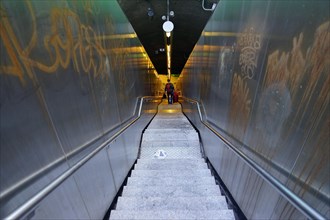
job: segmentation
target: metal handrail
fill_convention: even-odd
[[[5,200],[11,196],[16,193],[27,185],[32,183],[33,181],[37,179],[45,173],[61,164],[66,160],[76,155],[84,149],[99,140],[105,135],[118,128],[121,125],[117,125],[105,131],[103,135],[100,135],[85,143],[78,147],[74,150],[64,156],[57,159],[51,163],[29,176],[23,179],[17,183],[12,185],[0,193],[0,201],[4,201]],[[135,104],[134,112],[137,112],[137,107],[138,109],[138,116],[141,114],[143,99],[152,98],[156,98],[153,96],[145,96],[143,97],[138,97]],[[121,123],[124,124],[134,117],[133,115],[132,117]],[[139,99],[141,99],[140,105],[138,106]]]
[[[271,175],[258,164],[251,159],[236,147],[222,135],[202,119],[202,115],[200,110],[200,106],[198,101],[185,97],[181,97],[191,103],[196,104],[201,122],[203,124],[209,129],[217,136],[237,155],[253,169],[264,179],[279,191],[282,196],[289,200],[292,204],[309,218],[314,219],[325,220],[327,219],[323,216],[308,204],[289,189],[282,183]]]
[[[79,161],[54,180],[44,188],[15,210],[3,219],[8,220],[17,219],[21,217],[33,208],[49,194],[54,190],[63,182],[82,166],[99,152],[105,147],[111,143],[116,138],[139,119],[141,115],[141,112],[144,99],[149,98],[153,98],[150,96],[143,96],[141,100],[139,108],[138,116],[125,126],[117,132],[110,138]],[[157,97],[152,97],[155,98]]]

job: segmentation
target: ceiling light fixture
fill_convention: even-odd
[[[163,23],[163,29],[166,33],[166,36],[169,37],[171,36],[171,32],[172,32],[174,28],[174,24],[170,21],[169,20]]]
[[[170,80],[171,76],[171,32],[172,32],[174,28],[174,24],[170,21],[169,22],[169,17],[172,16],[172,17],[174,16],[174,12],[173,11],[169,12],[169,0],[167,0],[167,13],[166,20],[168,20],[163,23],[163,29],[166,35],[165,43],[166,47],[167,64],[168,70],[168,77]],[[164,20],[165,16],[163,16],[162,19]]]

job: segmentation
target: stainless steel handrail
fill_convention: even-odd
[[[133,124],[140,118],[141,114],[142,107],[144,99],[148,98],[152,98],[151,96],[143,96],[141,100],[139,108],[138,116],[125,126],[117,132],[110,138],[95,149],[90,153],[84,157],[79,161],[54,180],[35,195],[3,219],[8,220],[17,219],[21,217],[29,211],[34,207],[63,182],[82,166],[89,160],[93,157],[116,138],[124,131]],[[154,97],[155,99],[159,97]]]
[[[225,143],[231,150],[248,164],[252,168],[264,179],[278,190],[281,194],[283,196],[289,200],[292,204],[309,218],[312,219],[325,220],[327,219],[323,216],[313,208],[294,193],[289,189],[282,183],[271,175],[265,170],[236,147],[222,135],[219,133],[207,123],[202,119],[202,115],[200,110],[200,106],[198,101],[185,97],[181,97],[191,103],[196,104],[201,122],[203,124],[209,129]]]

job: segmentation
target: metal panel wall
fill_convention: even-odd
[[[147,72],[151,65],[142,46],[116,1],[68,1],[37,0],[33,1],[4,0],[0,2],[0,84],[0,131],[1,135],[0,156],[0,218],[5,217],[37,193],[129,122],[135,115],[137,97],[153,94],[147,89],[159,83],[155,74]],[[93,159],[82,167],[79,171],[45,199],[46,203],[38,206],[38,213],[30,214],[36,218],[102,218],[118,187],[114,185],[121,182],[136,157],[141,131],[153,115],[149,115],[136,129],[125,130],[132,139],[109,145],[109,152],[102,151]],[[121,156],[128,162],[120,176],[116,176],[111,169],[122,165],[111,159],[122,160]],[[123,149],[123,155],[112,154],[111,148]],[[66,191],[60,195],[56,192],[62,188]],[[103,202],[103,206],[93,207]],[[99,181],[93,186],[93,180]],[[63,206],[57,204],[63,200]],[[74,213],[81,208],[81,213]],[[89,174],[92,169],[94,176]],[[57,209],[51,210],[55,205]],[[149,81],[144,81],[147,76]],[[63,198],[67,196],[73,199]]]
[[[199,100],[203,105],[206,121],[226,136],[242,151],[324,216],[330,218],[329,198],[330,180],[328,175],[330,171],[329,121],[330,55],[330,31],[329,1],[260,1],[256,0],[244,1],[221,0],[190,57],[180,78],[180,84],[184,96]],[[288,206],[286,200],[276,194],[269,194],[263,187],[265,182],[255,177],[254,173],[231,153],[225,152],[221,143],[216,144],[210,140],[209,134],[204,134],[203,139],[205,150],[211,161],[249,219],[255,219],[261,216],[275,218],[290,218],[297,217],[295,209]],[[187,107],[186,112],[191,112],[191,108]]]

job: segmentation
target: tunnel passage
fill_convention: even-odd
[[[1,0],[0,5],[0,199],[0,218],[15,218],[97,219],[102,218],[137,158],[142,131],[155,114],[164,87],[162,76],[149,58],[139,38],[117,1],[29,1]],[[210,17],[190,55],[180,53],[180,59],[187,61],[174,86],[179,91],[183,112],[200,132],[201,141],[205,147],[205,154],[248,219],[294,218],[329,219],[329,160],[329,48],[330,2],[321,0],[309,1],[290,1],[258,0],[242,1],[220,0],[214,11],[204,11],[203,6],[210,9],[214,1],[190,0],[196,9]],[[153,45],[152,38],[146,43],[164,59],[164,45]],[[195,11],[181,7],[172,20],[175,26],[175,19]],[[161,18],[162,12],[155,11],[154,19],[149,19],[146,14],[137,17],[151,22]],[[176,24],[172,37],[183,36],[188,42],[188,32],[175,34],[182,29]],[[152,1],[131,1],[141,5]],[[160,36],[165,37],[160,26]],[[195,24],[188,19],[189,26]],[[172,5],[179,1],[171,0]]]

